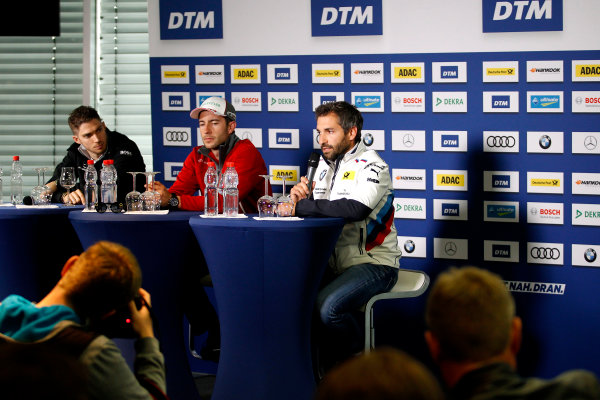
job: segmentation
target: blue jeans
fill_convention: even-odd
[[[342,346],[347,348],[338,350],[345,352],[354,353],[361,349],[364,341],[364,317],[357,311],[367,303],[370,298],[377,294],[389,291],[396,283],[398,274],[397,269],[392,267],[373,264],[358,264],[343,271],[340,275],[336,276],[321,289],[317,297],[317,307],[321,321],[326,329],[326,334],[330,337],[329,344],[338,347]]]

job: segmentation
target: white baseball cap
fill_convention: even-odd
[[[190,117],[194,119],[198,119],[201,112],[204,111],[210,111],[217,115],[236,121],[236,113],[235,109],[232,104],[225,99],[221,97],[214,96],[210,97],[203,101],[200,107],[196,108],[190,112]]]

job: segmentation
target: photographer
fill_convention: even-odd
[[[90,399],[145,399],[165,397],[166,388],[164,359],[154,334],[150,309],[150,294],[141,288],[141,271],[136,259],[128,249],[115,243],[101,241],[91,246],[79,256],[73,256],[64,264],[61,280],[37,305],[17,295],[10,295],[0,303],[0,346],[21,346],[25,343],[32,346],[49,346],[75,356],[86,367],[87,379],[87,393]],[[131,316],[131,325],[137,337],[135,345],[136,354],[134,374],[129,368],[120,351],[112,340],[94,330],[100,330],[104,323],[120,309],[128,305]],[[141,295],[141,308],[132,300]]]

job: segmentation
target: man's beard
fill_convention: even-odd
[[[326,147],[333,150],[327,156],[323,152],[323,157],[327,159],[329,161],[334,161],[339,157],[347,152],[351,148],[351,144],[350,141],[345,138],[344,139],[344,140],[336,146],[321,146],[321,150],[323,151],[323,148]]]

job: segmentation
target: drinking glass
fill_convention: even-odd
[[[76,183],[76,177],[74,167],[62,167],[60,176],[59,180],[59,184],[63,187],[67,189],[67,202],[64,204],[67,206],[71,206],[73,205],[70,200],[69,196],[70,192],[70,189],[74,187]]]
[[[142,211],[142,204],[141,193],[136,190],[136,178],[137,174],[141,174],[144,172],[127,172],[132,175],[133,181],[133,190],[127,194],[125,198],[126,204],[126,211]]]
[[[277,200],[277,217],[290,217],[292,214],[293,206],[293,202],[290,196],[286,194],[286,178],[284,175],[282,178],[282,194]]]
[[[0,169],[0,203],[4,202],[3,201],[3,193],[2,178],[3,172],[1,167]]]
[[[161,202],[160,193],[153,189],[155,179],[155,175],[161,172],[143,172],[146,178],[146,190],[141,195],[142,207],[143,211],[152,211],[159,210]]]
[[[50,188],[44,184],[45,178],[45,171],[49,169],[47,167],[33,168],[37,172],[38,182],[37,186],[33,187],[31,192],[31,196],[35,205],[44,205],[49,204],[51,199],[51,195]],[[42,179],[40,181],[40,173],[42,174],[41,177]]]
[[[277,203],[276,199],[268,194],[268,181],[273,175],[259,175],[265,179],[265,195],[259,198],[257,202],[257,206],[259,214],[259,217],[275,217],[275,211]]]

